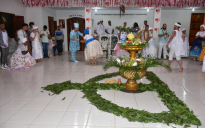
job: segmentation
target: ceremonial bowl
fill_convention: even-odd
[[[136,58],[136,52],[143,49],[142,48],[141,46],[125,46],[124,49],[130,52],[130,60],[135,60]]]
[[[119,74],[124,78],[128,80],[127,81],[125,84],[126,89],[129,90],[137,90],[138,88],[139,87],[137,82],[135,81],[144,77],[146,73],[146,70],[133,70],[125,69],[127,70],[122,73]],[[128,50],[130,53],[130,60],[135,60],[136,58],[136,52],[143,49],[142,48],[141,46],[125,46],[124,49]],[[135,76],[137,75],[138,77]]]
[[[128,80],[127,81],[125,84],[126,89],[131,90],[137,90],[138,88],[139,87],[137,82],[135,81],[144,77],[146,73],[146,70],[141,71],[143,70],[127,70],[124,72],[119,74],[124,78]],[[136,80],[135,75],[139,75],[138,76]]]

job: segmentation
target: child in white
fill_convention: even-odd
[[[37,63],[41,61],[39,60],[43,58],[42,49],[41,45],[39,39],[40,41],[40,35],[38,29],[38,27],[37,26],[33,26],[33,31],[30,35],[32,40],[32,56],[36,61]]]

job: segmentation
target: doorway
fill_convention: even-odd
[[[205,24],[205,13],[192,13],[191,18],[190,28],[189,37],[189,45],[192,46],[193,42],[194,42],[196,33],[200,30],[200,25]]]
[[[74,17],[75,18],[71,18],[67,19],[67,39],[68,49],[69,51],[70,38],[70,34],[71,30],[75,29],[74,28],[74,23],[79,23],[79,30],[82,34],[85,28],[85,19],[84,18],[80,18]],[[80,51],[84,51],[85,44],[84,43],[80,43]],[[82,38],[81,36],[80,39]]]
[[[53,38],[55,35],[55,29],[54,18],[49,16],[48,17],[48,28],[51,35]],[[57,24],[56,23],[56,25],[57,25]]]

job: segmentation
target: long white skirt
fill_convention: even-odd
[[[188,57],[189,55],[189,42],[187,37],[186,37],[184,42],[182,43],[184,43],[183,46],[184,44],[185,55],[181,57]]]
[[[93,59],[94,56],[96,58],[103,57],[103,51],[100,44],[97,40],[94,40],[90,42],[87,44],[87,46],[84,51],[85,57],[85,61],[90,61],[88,60]]]
[[[202,69],[202,72],[205,72],[205,55],[204,57]]]
[[[39,41],[34,40],[33,42],[32,40],[32,57],[35,59],[42,59],[43,58],[43,54],[42,47]]]

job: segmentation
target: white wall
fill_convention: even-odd
[[[191,13],[201,13],[205,13],[205,10],[195,10],[194,12],[190,9],[191,10],[162,10],[161,15],[161,25],[162,27],[163,23],[166,23],[168,28],[169,32],[172,32],[174,28],[174,23],[176,22],[180,22],[182,24],[181,28],[186,28],[186,33],[189,37],[190,24],[191,18]]]
[[[65,19],[65,23],[66,21],[65,25],[65,29],[61,29],[64,33],[64,39],[65,37],[64,41],[64,45],[63,43],[64,47],[64,50],[67,51],[68,51],[67,39],[70,37],[67,37],[67,24],[66,20],[69,19],[69,15],[74,15],[75,14],[84,16],[81,18],[84,18],[85,14],[85,10],[58,10],[56,11],[57,21],[57,25],[59,25],[59,19]]]
[[[26,13],[25,11],[26,7],[22,4],[21,0],[0,0],[0,11],[3,12],[11,13],[16,15],[23,16],[24,16],[24,20],[26,23]],[[12,52],[16,49],[15,48],[16,43],[14,39],[13,38],[11,43],[10,41],[11,47],[10,45],[10,50],[8,51]]]
[[[53,17],[54,17],[54,20],[57,20],[56,11],[56,10],[48,8],[42,8],[42,23],[43,25],[47,25],[49,30],[48,21],[48,16]],[[44,28],[39,29],[41,30]]]

